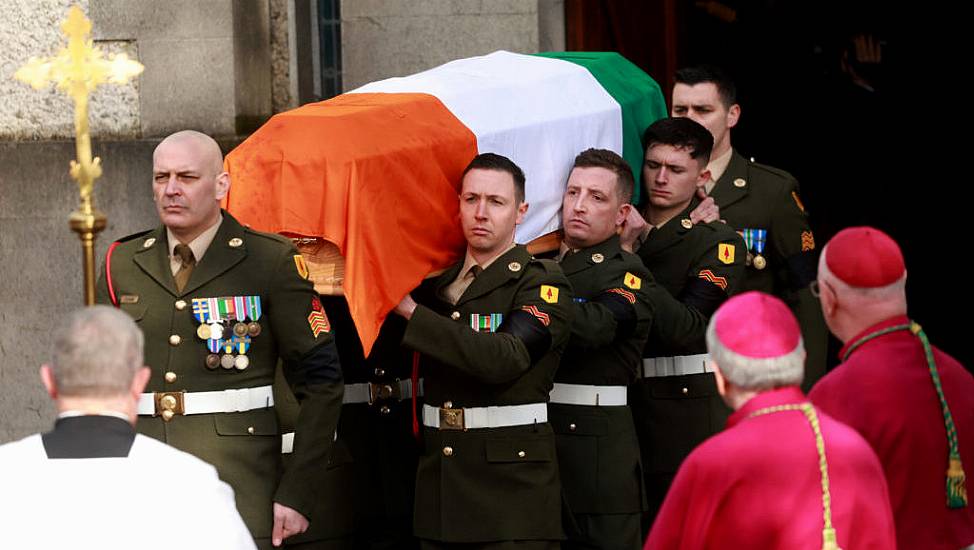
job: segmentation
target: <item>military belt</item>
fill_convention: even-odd
[[[573,384],[555,383],[550,394],[550,403],[590,406],[623,406],[627,404],[627,386],[606,386]]]
[[[281,445],[282,443],[281,452],[283,454],[289,454],[293,453],[293,449],[295,432],[288,432],[281,435]],[[333,436],[333,441],[337,441],[338,434],[336,430]]]
[[[496,428],[543,423],[548,421],[546,403],[534,403],[521,405],[480,407],[472,408],[454,408],[450,405],[439,408],[424,404],[423,409],[423,424],[428,427],[444,430],[451,430],[464,431],[471,429]]]
[[[184,415],[240,412],[270,407],[274,405],[272,389],[270,385],[251,388],[231,389],[219,391],[191,392],[182,391],[143,393],[138,402],[138,414],[145,416],[161,416],[167,421],[176,415]]]
[[[393,381],[388,383],[378,383],[374,382],[364,383],[344,384],[343,404],[361,404],[365,403],[371,405],[379,401],[390,400],[402,401],[413,397],[413,387],[411,379]],[[419,379],[417,396],[423,396],[423,379]]]
[[[678,376],[694,374],[701,374],[713,371],[709,366],[710,358],[708,354],[697,354],[695,355],[649,358],[643,358],[643,374],[645,378],[657,377]]]

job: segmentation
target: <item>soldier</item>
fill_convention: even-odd
[[[629,213],[634,181],[630,166],[617,154],[609,150],[589,149],[576,156],[563,199],[564,241],[561,246],[560,264],[575,293],[572,331],[551,392],[550,418],[556,434],[560,472],[573,525],[566,526],[569,547],[591,547],[609,549],[639,549],[643,540],[640,519],[644,506],[638,444],[632,417],[627,402],[627,386],[634,381],[652,318],[648,290],[656,285],[638,257],[621,249],[617,232]]]
[[[561,520],[561,490],[556,459],[554,434],[548,420],[548,395],[570,330],[572,293],[562,272],[554,262],[533,259],[524,246],[513,244],[515,229],[529,207],[524,201],[524,174],[512,161],[499,155],[487,153],[476,156],[463,173],[460,195],[460,220],[467,243],[465,258],[440,275],[425,282],[416,292],[420,306],[408,294],[394,310],[407,319],[403,345],[422,353],[419,367],[424,376],[425,403],[422,412],[425,446],[417,472],[414,530],[424,548],[458,547],[472,542],[479,548],[510,548],[557,548],[563,536]]]
[[[637,213],[630,213],[622,240],[624,248],[638,244],[638,254],[659,285],[650,295],[654,310],[653,324],[643,355],[642,379],[630,388],[630,401],[639,436],[651,518],[658,508],[682,460],[703,440],[722,429],[729,411],[717,394],[714,377],[706,362],[705,327],[711,315],[736,287],[744,274],[743,241],[729,226],[719,222],[692,224],[688,216],[695,203],[694,192],[703,185],[709,175],[705,167],[714,139],[704,127],[688,119],[671,118],[657,121],[647,129],[645,136],[646,149],[643,177],[648,199],[644,212],[645,220]]]
[[[202,133],[186,131],[173,134],[161,142],[153,154],[153,195],[162,226],[130,236],[110,248],[98,287],[98,302],[114,304],[132,316],[146,334],[146,362],[153,372],[139,405],[139,431],[211,462],[235,491],[238,509],[260,548],[266,548],[307,529],[308,518],[321,494],[327,454],[332,444],[342,400],[341,371],[329,324],[307,275],[305,262],[287,238],[247,229],[219,207],[231,184],[217,143]],[[302,402],[293,443],[294,459],[282,474],[280,433],[271,388],[278,359],[283,360],[288,381]]]
[[[816,285],[828,327],[845,344],[840,353],[843,362],[816,384],[808,397],[824,411],[857,430],[875,450],[885,470],[896,523],[897,547],[943,550],[974,546],[974,507],[966,500],[970,483],[964,474],[974,463],[974,378],[958,361],[930,344],[922,328],[907,317],[906,268],[899,246],[887,234],[869,227],[855,227],[838,232],[822,250]]]
[[[804,349],[797,320],[781,300],[760,292],[748,292],[730,299],[712,316],[705,336],[720,395],[734,411],[725,431],[707,440],[690,454],[679,471],[647,541],[646,550],[706,550],[849,549],[896,549],[888,492],[879,461],[866,442],[856,432],[813,407],[800,389],[804,360]]]
[[[739,120],[741,108],[736,99],[736,88],[728,75],[716,67],[703,66],[682,69],[676,73],[672,97],[672,116],[690,118],[706,127],[714,135],[714,146],[707,169],[711,173],[704,187],[719,207],[721,218],[743,236],[748,249],[742,251],[747,267],[739,291],[758,290],[778,296],[791,306],[800,322],[808,354],[805,382],[806,390],[825,373],[827,334],[820,310],[808,287],[815,278],[816,258],[814,237],[799,194],[797,181],[787,172],[748,160],[731,146],[731,130]]]

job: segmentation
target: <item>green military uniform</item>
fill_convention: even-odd
[[[272,384],[278,359],[283,360],[288,381],[302,402],[291,464],[282,474],[280,431],[274,408],[243,400],[252,390],[223,394],[220,403],[237,402],[235,412],[175,415],[167,423],[160,414],[160,405],[145,411],[141,402],[137,430],[214,464],[220,475],[234,489],[238,510],[260,546],[268,546],[273,522],[272,500],[310,516],[323,492],[322,468],[331,447],[342,400],[341,371],[332,335],[311,284],[300,271],[303,266],[292,243],[283,237],[249,230],[224,211],[223,220],[205,255],[197,264],[183,290],[177,292],[170,264],[165,226],[124,239],[110,255],[110,276],[102,275],[98,285],[98,302],[110,303],[113,295],[120,308],[132,316],[145,334],[145,359],[152,372],[146,392],[185,392],[186,411],[199,406],[199,392],[266,388]],[[214,354],[199,334],[201,309],[211,307],[225,319],[233,319],[227,308],[243,309],[244,320],[258,327],[247,334],[248,342],[233,341],[233,350],[219,346]],[[160,510],[145,510],[164,518],[165,506],[179,506],[178,487],[168,493],[162,488]],[[229,368],[208,362],[209,355],[230,356]],[[224,327],[228,341],[236,322],[231,320]],[[213,304],[193,300],[214,297]],[[250,361],[231,361],[242,354]]]
[[[644,360],[643,378],[630,388],[630,401],[640,442],[651,518],[655,515],[681,462],[702,441],[722,429],[730,411],[718,395],[713,375],[704,370],[704,361],[697,355],[706,353],[705,335],[710,316],[743,279],[745,249],[742,239],[732,228],[720,222],[691,224],[688,215],[696,205],[694,200],[685,210],[658,229],[652,229],[637,253],[659,284],[649,292],[654,311],[653,325],[643,354]]]
[[[738,232],[745,232],[745,239],[751,242],[751,254],[756,258],[748,263],[744,278],[736,292],[756,290],[775,295],[789,304],[799,321],[807,353],[803,387],[806,391],[825,373],[827,340],[827,329],[824,323],[819,302],[810,292],[809,285],[815,279],[817,270],[817,255],[814,237],[798,193],[798,182],[787,172],[747,160],[735,150],[727,167],[710,193],[719,207],[721,218]],[[754,230],[766,230],[763,249],[760,253],[762,260],[757,259],[759,245]]]
[[[645,507],[639,449],[631,412],[625,402],[627,386],[636,379],[637,371],[653,317],[648,290],[656,284],[638,257],[621,249],[617,235],[601,243],[566,255],[560,264],[574,291],[574,319],[568,344],[557,373],[549,407],[550,421],[555,431],[561,478],[573,525],[566,526],[568,541],[564,547],[588,547],[638,550],[642,545],[641,513]],[[613,401],[613,390],[622,396],[623,401]]]
[[[532,258],[524,246],[516,246],[496,259],[470,284],[454,306],[440,294],[458,276],[463,264],[459,263],[438,277],[426,281],[415,294],[419,303],[407,325],[403,344],[421,353],[420,371],[425,379],[425,402],[443,407],[439,410],[423,407],[425,450],[418,463],[414,532],[428,548],[453,543],[475,543],[488,546],[516,540],[524,547],[550,547],[562,539],[561,498],[554,434],[546,418],[545,406],[570,329],[572,292],[556,263]],[[457,418],[462,407],[463,422]]]

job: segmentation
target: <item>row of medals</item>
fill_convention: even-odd
[[[200,324],[197,329],[197,336],[205,341],[211,339],[221,340],[225,333],[232,330],[233,335],[237,337],[257,337],[261,331],[261,325],[255,321],[251,322],[237,322],[230,326],[230,320],[224,323],[216,322]],[[225,369],[235,368],[239,370],[245,370],[249,365],[249,358],[244,354],[228,354],[220,355],[216,353],[211,353],[206,356],[205,364],[207,368],[212,370],[221,367]]]

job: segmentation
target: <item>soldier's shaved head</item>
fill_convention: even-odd
[[[223,171],[223,157],[221,149],[215,140],[211,137],[201,132],[193,130],[183,130],[171,134],[162,140],[156,148],[154,154],[159,151],[162,147],[178,143],[188,143],[192,145],[200,157],[202,164],[210,173],[217,174]]]
[[[153,153],[153,192],[157,210],[161,220],[173,233],[180,242],[187,244],[221,219],[220,201],[226,196],[230,186],[229,176],[223,169],[222,154],[218,145],[211,137],[197,131],[185,130],[170,135],[161,141]]]

